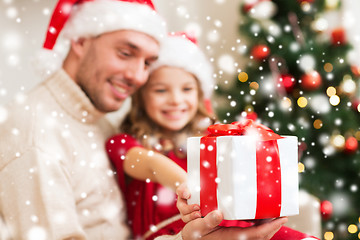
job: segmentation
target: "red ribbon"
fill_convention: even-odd
[[[255,219],[260,219],[280,216],[281,204],[281,172],[278,146],[276,141],[282,137],[275,133],[269,128],[263,125],[254,122],[249,119],[243,122],[234,122],[230,124],[217,124],[209,126],[208,130],[210,134],[201,138],[200,161],[200,174],[201,178],[200,183],[201,187],[200,196],[200,201],[201,211],[203,216],[218,208],[217,197],[217,189],[216,140],[218,136],[231,135],[241,135],[254,134],[261,139],[256,143],[257,189],[257,203]]]
[[[256,134],[256,136],[260,138],[264,141],[281,139],[282,137],[279,135],[275,133],[269,128],[261,124],[257,123],[250,119],[246,119],[245,121],[241,122],[234,122],[230,124],[218,124],[212,125],[208,127],[208,132],[211,133],[207,136],[213,136],[236,135],[251,135]]]

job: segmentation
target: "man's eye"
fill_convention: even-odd
[[[122,56],[127,56],[125,57],[131,56],[131,53],[127,51],[122,50],[118,50],[118,54]]]

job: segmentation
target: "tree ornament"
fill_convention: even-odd
[[[269,19],[273,17],[277,12],[277,6],[274,2],[270,1],[266,1],[262,0],[263,1],[260,1],[251,8],[249,12],[249,16],[255,19],[260,20]]]
[[[322,84],[322,80],[321,76],[317,71],[313,70],[308,73],[305,73],[301,78],[301,87],[306,90],[315,90],[319,88]]]
[[[249,108],[241,112],[241,114],[240,114],[236,117],[237,121],[241,121],[240,122],[246,119],[250,119],[254,121],[256,121],[258,118],[258,116],[256,112],[254,112],[252,107]]]
[[[352,73],[356,76],[354,77],[360,77],[360,66],[358,66],[352,65],[351,68]]]
[[[299,142],[298,153],[299,159],[301,159],[304,153],[308,148],[306,142]]]
[[[339,27],[341,28],[336,28],[332,30],[331,35],[331,39],[332,45],[336,46],[340,45],[344,45],[346,42],[346,36],[344,28]]]
[[[352,101],[352,106],[354,110],[360,112],[360,99],[357,99],[357,98]]]
[[[314,56],[310,54],[305,54],[299,58],[299,68],[305,72],[309,72],[315,69],[316,65],[316,60]]]
[[[339,134],[336,134],[332,136],[330,140],[331,145],[337,150],[339,151],[343,151],[343,150],[345,146],[345,140],[344,136],[343,136]]]
[[[356,138],[354,137],[350,137],[346,139],[345,144],[344,152],[348,154],[352,154],[356,152],[358,148],[358,142]]]
[[[254,6],[263,1],[271,1],[269,0],[244,0],[244,4],[242,6],[243,11],[246,13],[248,13]]]
[[[326,19],[323,17],[319,17],[315,19],[311,24],[312,29],[317,32],[320,33],[321,33],[325,32],[328,28],[329,27],[327,19]]]
[[[293,89],[296,83],[295,79],[292,75],[288,74],[281,74],[279,78],[279,83],[282,87],[283,86],[287,93],[290,93]]]
[[[257,113],[255,112],[248,112],[246,116],[246,119],[250,119],[254,121],[256,121],[258,117]]]
[[[331,105],[329,101],[329,97],[324,94],[314,94],[316,95],[312,96],[310,102],[309,100],[309,105],[311,109],[315,112],[319,114],[328,114],[331,110]]]
[[[357,86],[356,87],[356,82],[350,77],[352,76],[348,76],[343,78],[345,79],[341,82],[339,88],[340,86],[341,93],[348,95],[350,97],[354,96],[356,92]]]
[[[323,200],[322,202],[321,200],[320,209],[323,220],[327,220],[331,218],[333,211],[333,207],[331,202],[327,200]]]
[[[298,0],[298,1],[300,4],[305,3],[309,3],[310,4],[314,2],[314,0]]]
[[[340,0],[325,0],[325,6],[327,10],[333,10],[338,9],[338,8],[340,4]]]
[[[258,61],[261,61],[267,58],[270,54],[270,50],[268,46],[264,44],[259,44],[254,46],[251,51],[251,55]]]

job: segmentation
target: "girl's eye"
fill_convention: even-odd
[[[166,92],[166,89],[155,89],[154,91],[157,93],[162,93]]]
[[[182,89],[185,91],[192,91],[194,89],[191,87],[186,87]]]

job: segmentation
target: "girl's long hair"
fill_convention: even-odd
[[[145,87],[141,87],[132,97],[131,109],[129,113],[128,113],[120,127],[120,131],[131,135],[137,139],[145,148],[154,149],[163,152],[157,147],[165,137],[164,132],[161,127],[151,120],[146,113],[144,106],[144,100],[141,93]],[[199,136],[204,134],[208,126],[212,124],[216,121],[216,117],[207,110],[205,106],[205,102],[202,89],[197,78],[196,78],[198,93],[198,108],[194,117],[182,130],[175,132],[171,140],[173,144],[172,150],[175,150],[180,147],[184,147],[186,138],[192,136]]]

